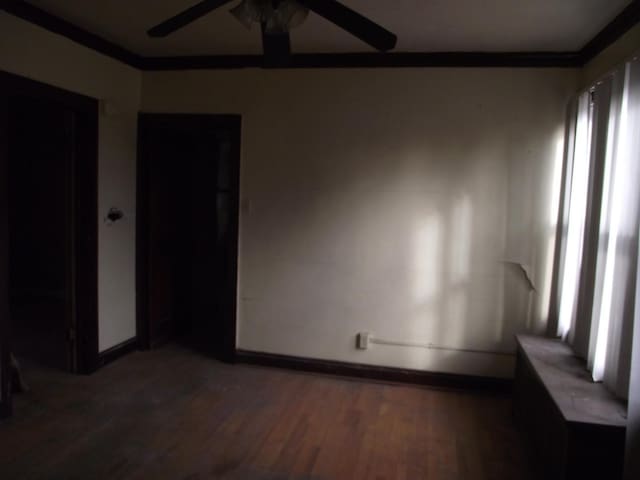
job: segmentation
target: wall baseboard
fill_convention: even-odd
[[[239,349],[236,353],[236,362],[262,366],[281,368],[293,370],[356,378],[387,382],[401,383],[459,390],[473,390],[497,393],[510,393],[512,388],[512,380],[502,378],[433,372],[344,362],[315,359],[243,350]]]
[[[135,337],[130,339],[112,347],[104,351],[99,354],[99,358],[98,367],[102,367],[111,363],[125,355],[134,351],[138,350],[138,341],[137,337]]]

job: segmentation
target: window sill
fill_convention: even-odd
[[[543,478],[564,479],[606,478],[611,480],[622,478],[626,425],[626,408],[623,402],[616,398],[601,384],[592,381],[582,360],[577,357],[569,346],[559,340],[520,334],[517,338],[518,347],[514,388],[514,415],[519,424],[525,431],[538,460]]]

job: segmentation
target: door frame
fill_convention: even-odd
[[[98,341],[98,121],[99,103],[96,99],[0,70],[0,140],[0,163],[2,183],[0,187],[0,238],[0,329],[2,333],[2,353],[7,356],[10,348],[10,329],[8,289],[8,187],[6,179],[8,174],[8,100],[13,97],[26,97],[54,104],[74,113],[75,120],[73,130],[74,140],[73,165],[69,180],[72,187],[73,196],[70,208],[72,246],[67,261],[67,278],[71,279],[69,288],[71,329],[68,333],[74,341],[70,343],[71,363],[70,368],[73,373],[90,374],[99,368]],[[9,367],[7,358],[2,358],[2,384],[8,379]],[[10,404],[4,410],[11,411],[9,386],[3,385],[9,394],[6,398]]]
[[[232,161],[231,170],[232,186],[231,205],[231,247],[228,259],[229,270],[227,280],[231,293],[228,315],[223,321],[224,333],[222,359],[229,362],[235,362],[237,322],[237,295],[239,220],[240,172],[241,148],[241,116],[227,114],[140,113],[138,117],[137,195],[136,275],[137,335],[139,348],[146,350],[151,348],[151,334],[150,329],[151,321],[148,308],[149,296],[148,282],[150,233],[148,204],[149,196],[150,160],[144,151],[150,129],[161,127],[174,126],[178,128],[205,129],[225,129],[229,131],[232,143],[231,150]]]

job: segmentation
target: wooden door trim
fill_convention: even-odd
[[[149,195],[149,161],[144,152],[145,139],[151,128],[165,125],[188,126],[195,128],[225,128],[231,133],[232,176],[233,194],[231,196],[231,239],[232,247],[229,260],[231,277],[229,281],[232,292],[229,306],[231,311],[224,328],[227,333],[224,339],[224,360],[235,361],[237,321],[237,280],[239,224],[241,115],[194,114],[140,113],[138,119],[137,191],[136,290],[137,317],[136,321],[138,345],[140,349],[151,349],[150,321],[148,309],[149,294],[147,273],[149,268],[149,214],[147,206]]]
[[[9,416],[12,410],[10,385],[10,360],[9,356],[10,338],[8,272],[9,259],[8,254],[8,149],[7,135],[8,133],[7,98],[0,89],[0,419]]]
[[[77,339],[75,343],[76,373],[89,374],[99,367],[98,320],[98,110],[98,103],[96,99],[6,72],[0,71],[0,95],[6,99],[16,96],[23,96],[45,101],[59,105],[75,113],[78,120],[74,133],[76,138],[76,148],[72,182],[75,186],[73,215],[74,225],[72,234],[74,239],[75,280],[71,286],[73,303],[76,318],[75,333]],[[71,258],[67,262],[68,268],[72,268]],[[1,295],[8,295],[4,290]]]

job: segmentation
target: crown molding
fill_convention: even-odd
[[[439,67],[549,67],[576,68],[582,66],[579,54],[568,52],[549,53],[545,52],[488,53],[474,52],[453,52],[431,53],[395,52],[393,53],[350,53],[328,54],[292,54],[287,62],[280,62],[276,65],[266,64],[264,56],[258,55],[182,56],[184,57],[144,57],[139,68],[149,71],[160,71],[198,69],[281,68],[297,69],[326,68],[406,68]]]
[[[581,61],[583,65],[590,61],[605,49],[616,41],[640,21],[640,0],[634,0],[617,16],[580,50]]]
[[[578,68],[583,66],[623,35],[640,21],[640,0],[634,0],[627,7],[580,50],[575,52],[404,52],[378,53],[292,54],[289,62],[269,66],[262,55],[221,55],[144,57],[22,0],[0,0],[0,8],[19,18],[65,37],[79,44],[136,68],[147,71],[160,71],[202,69],[281,68],[410,68],[433,67],[481,67]]]
[[[61,35],[75,42],[88,48],[136,68],[140,68],[142,57],[115,43],[101,37],[26,2],[17,0],[0,0],[0,8],[4,10],[8,13],[28,22],[34,24],[54,33]]]

